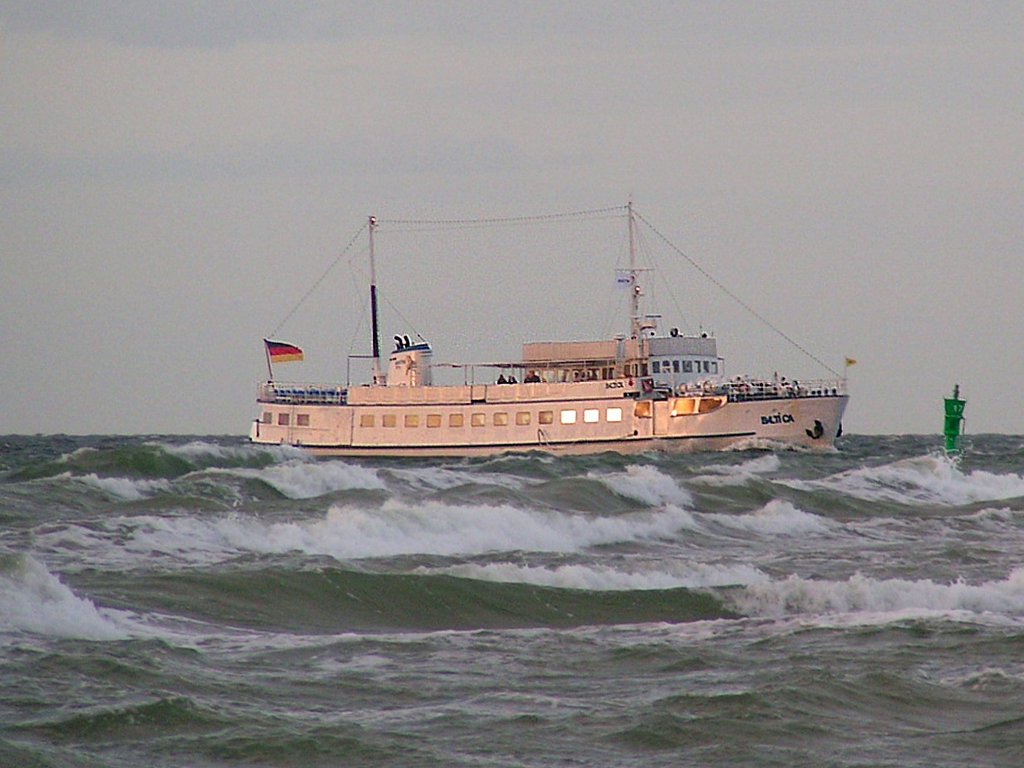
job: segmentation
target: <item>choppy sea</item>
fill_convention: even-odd
[[[0,766],[750,766],[1019,766],[1024,764],[1024,436],[974,436],[959,462],[939,453],[939,436],[852,436],[830,454],[747,452],[683,456],[553,458],[537,454],[474,460],[315,460],[293,450],[252,446],[236,438],[0,436]]]

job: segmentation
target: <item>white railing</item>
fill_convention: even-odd
[[[715,389],[725,392],[731,401],[743,401],[788,398],[831,397],[846,396],[846,382],[842,379],[795,380],[791,381],[784,379],[772,380],[751,379],[733,380],[720,383]]]
[[[318,384],[279,382],[262,382],[258,385],[257,402],[285,404],[320,405],[342,405],[346,403],[347,389],[337,384]]]

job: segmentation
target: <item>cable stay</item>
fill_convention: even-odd
[[[660,240],[677,255],[681,257],[716,287],[755,318],[808,358],[836,376],[841,374],[808,350],[745,302],[671,241],[630,204],[557,213],[520,216],[450,219],[397,219],[382,218],[373,220],[375,229],[385,224],[387,233],[399,233],[532,225],[572,220],[632,217],[641,222]],[[365,222],[355,233],[344,248],[307,291],[277,325],[267,337],[274,337],[318,288],[370,225]],[[381,296],[385,303],[411,328],[415,327],[392,302]],[[668,292],[681,318],[686,321],[670,285],[665,281]],[[650,254],[638,232],[637,241],[642,251]],[[633,271],[639,271],[634,264]]]
[[[628,206],[614,206],[605,208],[526,216],[475,218],[471,219],[441,219],[437,220],[419,219],[378,219],[378,223],[400,227],[421,227],[433,229],[479,228],[536,224],[576,218],[580,219],[619,216],[626,216]],[[392,231],[413,232],[427,230],[401,229]]]
[[[352,237],[346,246],[294,306],[277,325],[272,332],[268,334],[268,338],[272,338],[276,336],[280,330],[305,302],[316,290],[329,274],[337,265],[358,239],[367,228],[368,224],[364,223]]]
[[[754,317],[810,359],[837,377],[841,374],[809,351],[764,317],[738,296],[727,288],[699,264],[673,243],[642,215],[634,211],[634,215],[642,222],[661,240],[671,249],[685,260],[727,296],[737,303]]]

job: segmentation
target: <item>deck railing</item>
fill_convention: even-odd
[[[337,384],[319,384],[274,382],[261,382],[258,387],[257,398],[258,402],[285,404],[318,405],[342,405],[346,403],[347,389]]]
[[[784,398],[829,397],[840,397],[846,395],[846,381],[841,379],[788,381],[784,379],[772,380],[743,379],[738,381],[734,379],[720,384],[715,388],[726,393],[732,401],[766,400]]]

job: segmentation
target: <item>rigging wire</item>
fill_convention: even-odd
[[[378,219],[378,223],[393,225],[401,227],[407,226],[441,228],[458,228],[503,226],[540,223],[565,219],[604,216],[611,214],[623,215],[627,211],[627,206],[615,206],[605,208],[573,211],[560,213],[535,215],[531,216],[497,217],[470,219],[447,219],[437,220],[415,219]],[[395,231],[423,231],[421,230],[391,230]]]
[[[276,336],[278,332],[291,318],[302,305],[316,290],[328,275],[350,249],[369,224],[364,223],[352,237],[345,247],[296,304],[278,324],[268,336],[270,338]]]
[[[735,294],[728,289],[689,256],[679,248],[640,214],[634,210],[634,215],[641,221],[670,248],[685,260],[725,294],[736,302],[753,316],[809,358],[836,376],[842,375],[825,363],[761,315]]]
[[[650,266],[650,270],[664,286],[667,293],[684,328],[688,328],[692,331],[694,327],[687,318],[681,307],[680,303],[668,280],[666,272],[658,269],[655,262],[653,249],[649,247],[647,240],[642,229],[636,228],[637,251]],[[655,293],[658,284],[653,282],[650,287],[652,302],[656,307]]]

